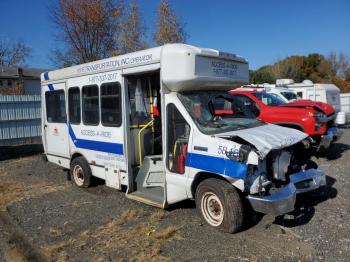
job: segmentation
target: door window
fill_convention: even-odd
[[[190,132],[190,127],[189,125],[174,104],[169,104],[167,107],[167,166],[170,171],[175,173],[184,174],[185,172],[185,164],[188,144]]]
[[[67,121],[66,111],[65,106],[65,97],[64,90],[57,90],[55,91],[50,91],[45,93],[46,111],[47,118],[47,122],[52,123],[66,123]]]
[[[98,125],[99,123],[99,97],[98,86],[96,85],[91,85],[89,86],[84,86],[82,90],[83,104],[83,123],[86,125]]]
[[[68,92],[68,99],[69,115],[69,119],[70,123],[75,124],[80,124],[81,120],[81,114],[80,95],[80,91],[78,87],[72,87],[74,88],[70,88]]]

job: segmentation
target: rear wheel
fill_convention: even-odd
[[[234,187],[225,181],[213,178],[205,180],[199,184],[195,195],[196,205],[202,219],[205,222],[211,226],[219,229],[225,232],[232,233],[236,232],[241,229],[243,222],[243,203],[238,193]]]
[[[82,157],[76,157],[78,158],[74,158],[71,162],[70,169],[70,174],[71,178],[76,186],[83,188],[87,188],[91,185],[92,177],[91,170],[89,165],[86,160]]]

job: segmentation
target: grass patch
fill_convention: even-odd
[[[0,210],[4,210],[7,206],[15,202],[21,201],[25,199],[41,196],[50,193],[58,191],[67,188],[67,184],[63,185],[49,185],[41,182],[35,183],[12,181],[2,181],[0,184],[0,196],[1,194],[0,203]]]
[[[166,216],[165,212],[161,210],[150,214],[141,209],[131,209],[124,212],[119,216],[115,218],[111,221],[93,230],[84,231],[75,238],[59,244],[55,248],[52,246],[44,248],[46,254],[51,261],[66,261],[63,259],[67,258],[67,252],[73,252],[77,249],[82,249],[86,252],[87,256],[93,260],[100,261],[171,261],[166,257],[162,255],[162,244],[168,241],[175,240],[181,240],[181,227],[171,226],[163,228],[160,223]]]

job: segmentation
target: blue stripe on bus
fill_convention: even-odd
[[[186,166],[206,171],[215,173],[232,177],[245,179],[247,172],[247,165],[239,162],[224,158],[217,157],[188,152],[186,158]]]
[[[70,123],[68,125],[69,130],[69,134],[75,146],[79,148],[97,151],[116,154],[123,155],[123,144],[106,142],[89,140],[84,139],[80,139],[76,137]]]
[[[44,73],[44,80],[49,80],[48,71],[47,71],[45,72]]]
[[[49,80],[48,72],[46,72],[48,71],[44,72],[44,80]],[[52,84],[48,84],[49,91],[54,91],[54,88]]]

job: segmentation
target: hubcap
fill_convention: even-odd
[[[82,167],[78,165],[76,165],[73,170],[73,176],[75,181],[78,186],[82,186],[84,182],[84,175]]]
[[[201,210],[204,217],[207,222],[212,226],[217,227],[215,226],[220,226],[223,220],[224,216],[224,212],[222,204],[218,196],[211,192],[207,192],[202,196],[201,201]]]

